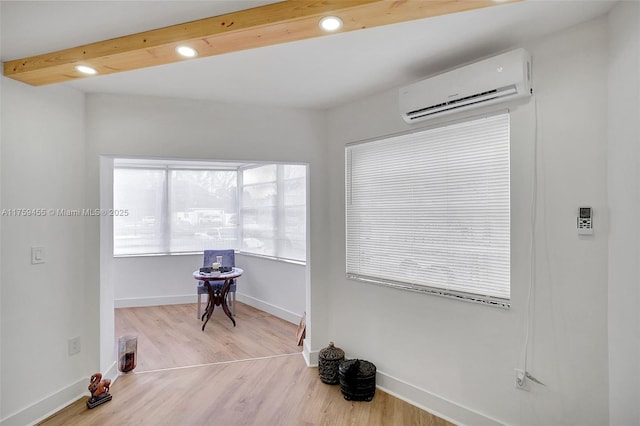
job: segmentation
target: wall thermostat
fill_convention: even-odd
[[[592,207],[579,207],[579,213],[577,219],[577,227],[579,235],[593,235],[592,211]]]

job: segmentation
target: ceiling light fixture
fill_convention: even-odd
[[[176,49],[177,53],[184,57],[188,58],[192,58],[196,56],[198,52],[193,48],[188,46],[183,45],[176,47]]]
[[[94,75],[97,74],[97,70],[91,67],[83,65],[76,65],[75,68],[78,71],[84,74],[90,75]]]
[[[319,23],[321,29],[328,32],[338,31],[343,25],[343,21],[338,17],[332,16],[328,16],[321,19]]]

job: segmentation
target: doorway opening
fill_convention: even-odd
[[[101,156],[101,208],[115,213],[101,217],[100,242],[101,251],[100,278],[101,319],[100,368],[114,373],[117,346],[113,343],[124,334],[136,333],[139,337],[138,370],[142,371],[253,358],[297,352],[296,330],[301,317],[307,312],[309,279],[308,262],[308,164],[302,164],[171,159],[127,159]],[[217,307],[204,332],[196,313],[196,284],[191,272],[203,265],[202,249],[231,248],[236,249],[236,264],[246,272],[238,279],[236,328]]]

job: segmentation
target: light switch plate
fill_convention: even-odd
[[[31,250],[31,263],[34,264],[38,264],[45,263],[45,251],[44,247],[32,247]]]

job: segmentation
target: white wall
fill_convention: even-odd
[[[87,348],[89,334],[97,331],[85,326],[85,219],[81,217],[59,217],[49,214],[44,217],[2,217],[1,300],[2,358],[1,363],[2,389],[1,402],[2,424],[25,424],[44,415],[85,391],[90,370],[96,367]],[[80,209],[84,207],[84,94],[59,86],[35,88],[1,77],[2,134],[1,173],[2,208]],[[30,264],[30,249],[34,246],[45,247],[46,263],[34,265]],[[68,339],[78,336],[82,339],[82,352],[70,357],[67,350]]]
[[[368,359],[378,366],[380,385],[463,424],[566,425],[602,425],[608,423],[607,318],[607,168],[606,151],[607,81],[606,20],[601,18],[525,46],[533,56],[535,97],[525,104],[510,106],[512,133],[512,308],[506,310],[351,281],[344,278],[344,144],[409,129],[399,117],[396,91],[388,91],[329,111],[330,210],[331,230],[329,336],[351,356]],[[547,386],[532,385],[529,392],[514,389],[514,368],[522,366],[527,290],[529,275],[530,210],[536,113],[538,109],[538,204],[536,279],[528,370]],[[576,233],[577,207],[585,205],[595,208],[595,236],[581,239]]]
[[[1,272],[2,260],[2,227],[0,223],[0,423],[4,417],[2,405],[3,385],[3,369],[2,365],[3,353],[2,348],[3,344],[2,335],[2,329],[1,325],[3,321],[2,318],[2,276]],[[2,198],[2,175],[0,172],[0,210],[5,206]],[[0,130],[0,165],[1,167],[3,157],[2,152],[2,142],[3,134]],[[1,124],[2,110],[2,106],[0,103],[0,122]],[[2,94],[2,83],[0,80],[0,98]]]
[[[611,223],[609,247],[608,305],[609,355],[609,383],[610,425],[640,425],[640,344],[638,338],[640,334],[640,321],[638,305],[640,301],[639,285],[640,281],[640,230],[637,219],[637,213],[640,208],[640,3],[628,1],[621,4],[609,14],[609,115],[608,149],[609,171],[609,199]]]
[[[293,323],[298,324],[305,310],[306,293],[304,286],[307,272],[305,266],[293,263],[281,262],[259,257],[236,254],[236,262],[246,271],[238,283],[238,300]]]
[[[199,101],[127,96],[89,95],[87,101],[87,167],[88,171],[87,200],[88,207],[99,207],[98,193],[104,193],[105,177],[100,184],[99,158],[109,156],[131,156],[246,161],[300,162],[309,164],[310,198],[310,247],[308,271],[298,265],[278,264],[277,268],[293,279],[289,280],[263,276],[259,271],[274,271],[274,263],[268,260],[239,256],[236,262],[246,270],[239,283],[238,300],[274,307],[274,312],[294,322],[306,309],[310,317],[317,310],[319,319],[307,338],[315,334],[322,343],[326,341],[326,322],[321,320],[326,302],[325,269],[313,265],[323,265],[328,241],[326,187],[323,178],[326,174],[326,116],[324,112],[221,104]],[[99,224],[92,221],[89,230],[88,256],[97,260],[100,249],[103,255],[102,265],[92,264],[91,268],[103,274],[102,290],[113,294],[122,307],[136,298],[153,304],[157,300],[195,300],[195,282],[189,275],[201,262],[201,258],[190,256],[167,256],[159,258],[113,258],[103,254],[112,252],[105,240],[100,247]],[[114,350],[102,340],[101,368],[111,368]],[[112,310],[111,306],[102,304],[103,323]],[[306,290],[308,299],[305,303],[305,284],[312,287]],[[103,330],[103,335],[109,334],[108,330]]]

